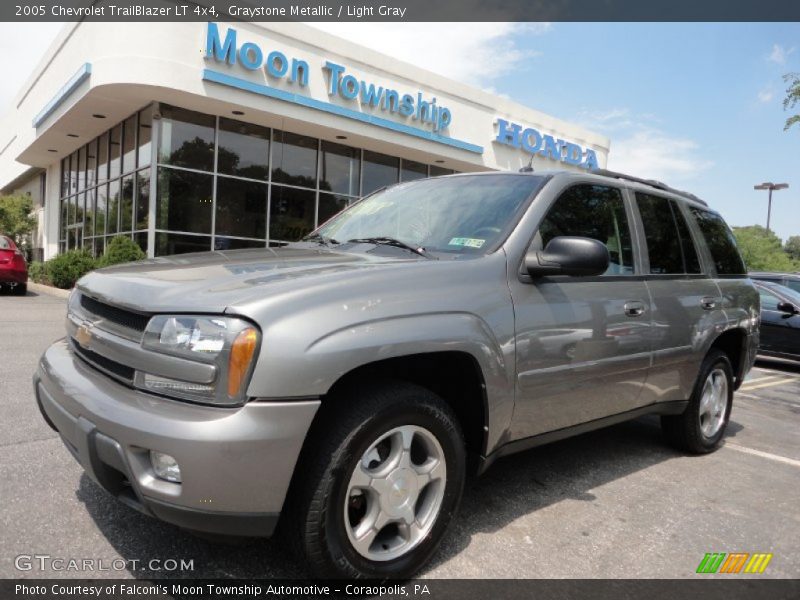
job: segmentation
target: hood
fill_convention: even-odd
[[[292,290],[320,279],[341,278],[370,269],[385,269],[409,263],[430,262],[425,259],[335,251],[324,248],[293,247],[206,252],[158,258],[94,271],[83,277],[77,284],[78,289],[100,300],[119,306],[146,312],[167,312],[172,311],[221,313],[230,305],[245,304],[249,300],[288,288]]]

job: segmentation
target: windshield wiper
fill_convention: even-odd
[[[314,242],[314,241],[326,246],[334,245],[338,245],[340,243],[333,238],[326,237],[318,233],[314,233],[305,237],[302,241],[310,242]]]
[[[347,243],[369,243],[379,245],[386,245],[401,248],[412,252],[425,258],[432,259],[436,258],[427,252],[421,247],[415,247],[395,238],[383,236],[379,237],[373,237],[349,239]]]

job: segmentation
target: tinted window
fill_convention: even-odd
[[[634,273],[632,244],[629,226],[621,193],[618,189],[604,186],[586,185],[577,185],[565,191],[551,208],[540,226],[537,236],[541,241],[542,249],[556,236],[575,236],[586,237],[597,240],[605,244],[609,251],[611,261],[606,274],[630,274]]]
[[[317,175],[317,155],[318,143],[317,139],[276,130],[273,135],[272,162],[272,181],[303,187],[315,188]]]
[[[322,147],[320,181],[319,185],[320,189],[337,193],[357,196],[359,192],[360,170],[360,153],[358,149],[326,141],[322,141]]]
[[[167,106],[162,106],[162,113],[161,130],[158,156],[161,163],[186,167],[194,169],[209,171],[213,170],[214,152],[214,134],[215,120],[213,116]]]
[[[221,117],[218,135],[218,172],[255,179],[268,180],[269,138],[269,129]]]
[[[256,238],[266,238],[267,190],[266,184],[218,176],[217,185],[216,218],[215,222],[217,235]]]
[[[762,288],[759,288],[759,292],[762,310],[777,310],[777,306],[780,301],[777,297],[771,294]]]
[[[667,274],[700,273],[699,261],[689,231],[678,206],[674,201],[658,196],[636,192],[637,203],[642,220],[648,251],[651,274]]]
[[[123,154],[122,163],[122,172],[127,172],[135,169],[136,165],[136,140],[137,118],[135,114],[124,122],[123,141],[123,145],[122,150]]]
[[[786,281],[785,285],[791,289],[797,292],[800,292],[800,281],[793,280],[790,280]]]
[[[369,151],[365,151],[363,155],[363,168],[362,195],[366,195],[382,187],[394,184],[398,182],[399,174],[399,159],[394,157]]]
[[[426,164],[421,163],[404,159],[402,162],[401,177],[401,181],[405,182],[428,177],[428,168]]]
[[[316,199],[314,190],[305,190],[281,186],[272,186],[270,202],[270,226],[269,237],[274,240],[291,241],[296,241],[314,229]]]
[[[156,228],[189,232],[211,233],[212,201],[213,175],[171,169],[159,168],[158,194],[159,200],[156,206]],[[206,249],[210,249],[209,241]],[[162,253],[175,253],[171,251]]]
[[[718,275],[742,275],[746,273],[745,266],[737,247],[733,234],[724,221],[720,216],[712,212],[693,207],[690,209],[696,219],[713,259]]]

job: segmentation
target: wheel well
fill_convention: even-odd
[[[725,331],[713,342],[711,349],[718,349],[724,352],[728,357],[733,368],[735,379],[735,387],[738,388],[742,382],[742,376],[744,364],[746,334],[743,329],[736,328]]]
[[[326,396],[333,396],[339,390],[359,382],[381,380],[401,380],[421,386],[440,396],[452,408],[460,423],[465,439],[467,450],[472,459],[482,454],[485,448],[487,418],[485,384],[480,367],[475,359],[467,353],[453,351],[417,354],[382,360],[358,367],[342,376],[331,388]]]

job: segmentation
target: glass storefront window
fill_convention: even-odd
[[[60,196],[63,198],[69,194],[69,178],[70,174],[69,165],[69,157],[65,157],[61,162],[61,189]]]
[[[151,159],[152,120],[153,106],[150,106],[139,112],[138,117],[138,166],[150,165]]]
[[[428,177],[428,166],[423,163],[402,159],[401,177],[401,181],[406,182]]]
[[[91,189],[86,192],[86,210],[84,220],[85,236],[89,237],[95,235],[95,221],[96,201],[95,190]]]
[[[77,182],[77,191],[81,191],[85,190],[86,186],[86,147],[81,147],[78,152]]]
[[[123,125],[122,168],[122,172],[125,173],[135,170],[136,166],[136,129],[137,131],[136,114],[126,120]]]
[[[60,230],[60,240],[66,240],[66,229],[68,222],[69,208],[69,200],[65,198],[61,200],[61,207]]]
[[[133,208],[134,176],[123,177],[121,185],[120,214],[120,232],[129,232],[132,230],[133,216]]]
[[[104,133],[99,137],[98,144],[98,157],[97,162],[98,166],[97,179],[98,183],[103,183],[107,181],[108,177],[108,147],[109,137],[108,133]]]
[[[134,232],[133,239],[142,250],[143,252],[147,252],[148,238],[148,234],[145,232],[140,232],[135,234]]]
[[[187,235],[162,232],[156,232],[156,255],[161,256],[175,254],[181,254],[191,252],[202,252],[211,250],[211,237],[207,236]]]
[[[249,124],[221,117],[219,123],[217,168],[218,172],[252,179],[267,180],[269,176],[268,162],[269,158],[269,128]]]
[[[119,230],[118,226],[120,206],[120,182],[119,179],[110,181],[108,189],[108,206],[107,213],[106,234],[116,234]]]
[[[358,196],[360,177],[360,150],[340,144],[324,141],[321,145],[320,177],[319,190],[329,191],[339,194],[345,194],[351,196]]]
[[[96,184],[97,180],[97,140],[92,140],[86,147],[87,151],[86,184],[87,188],[90,188]]]
[[[158,174],[158,198],[156,220],[156,226],[160,229],[211,234],[211,225],[213,184],[213,175],[180,170],[163,167],[159,167]]]
[[[216,211],[215,227],[218,235],[266,239],[267,192],[269,187],[265,184],[219,176],[217,180]]]
[[[109,180],[117,178],[121,173],[121,162],[122,126],[118,125],[111,129],[109,141],[110,145],[109,150]]]
[[[449,169],[434,165],[430,165],[430,177],[440,176],[453,174],[456,171]]]
[[[324,193],[320,193],[319,196],[318,219],[318,224],[322,224],[348,206],[350,199],[349,197]]]
[[[236,238],[224,237],[216,236],[214,243],[214,250],[228,250],[248,248],[265,248],[265,240],[238,239]]]
[[[366,195],[382,187],[394,184],[398,182],[399,170],[399,158],[394,157],[369,151],[364,151],[363,160],[363,166],[362,195]]]
[[[135,230],[147,229],[149,220],[150,179],[150,169],[145,169],[140,171],[136,174],[137,180],[135,190],[136,199],[135,206]]]
[[[214,138],[215,120],[213,116],[167,106],[162,106],[162,117],[160,125],[160,139],[158,157],[160,163],[205,171],[212,171],[214,163]]]
[[[272,181],[301,187],[316,188],[317,168],[317,159],[318,139],[294,134],[274,129],[273,135],[272,154]]]
[[[100,236],[104,235],[106,231],[106,213],[108,193],[108,188],[107,184],[97,187],[96,198],[95,229],[95,235]]]
[[[269,236],[271,240],[293,241],[298,240],[315,228],[315,192],[311,190],[304,190],[276,185],[272,187],[270,202],[270,227]]]
[[[78,187],[78,180],[77,176],[78,166],[78,153],[76,150],[70,157],[70,182],[69,193],[73,194],[77,191]]]

